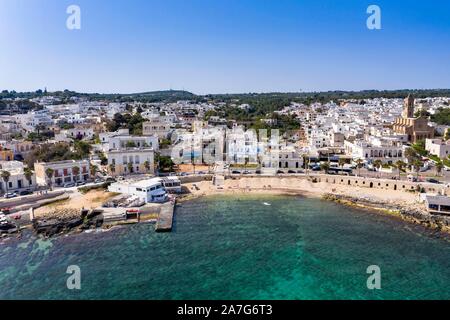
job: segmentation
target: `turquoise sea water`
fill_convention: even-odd
[[[43,241],[27,234],[20,239],[10,239],[0,244],[0,299],[450,299],[450,241],[421,227],[411,225],[379,214],[351,209],[337,204],[320,200],[286,196],[214,196],[184,203],[177,208],[173,233],[155,234],[153,225],[145,224],[123,227],[106,232],[65,236]],[[381,270],[381,290],[368,290],[366,284],[368,275],[365,271],[369,265],[378,265]],[[78,265],[81,269],[81,290],[68,290],[66,285],[68,265]]]

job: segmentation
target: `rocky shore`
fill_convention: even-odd
[[[398,217],[405,221],[412,223],[421,225],[434,230],[446,233],[450,235],[450,217],[429,214],[426,210],[415,205],[408,206],[404,205],[383,202],[374,200],[335,194],[327,193],[322,196],[323,199],[353,207],[374,210],[390,215]]]
[[[65,233],[73,231],[82,231],[90,229],[95,229],[101,227],[103,224],[103,219],[102,212],[98,210],[81,210],[81,211],[78,217],[57,218],[49,219],[37,219],[33,220],[32,226],[35,233],[47,237],[51,237],[61,233]]]

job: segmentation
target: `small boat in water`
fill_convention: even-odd
[[[270,206],[272,204],[265,202],[262,203],[266,206]]]

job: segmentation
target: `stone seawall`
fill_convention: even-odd
[[[391,215],[396,216],[406,221],[410,222],[450,234],[450,216],[432,215],[423,209],[417,208],[406,207],[396,204],[388,204],[378,201],[357,198],[348,196],[331,194],[324,194],[323,199],[332,201],[349,206],[354,207],[379,211]]]
[[[325,183],[330,185],[334,184],[355,187],[360,187],[377,189],[399,191],[407,191],[412,192],[419,191],[423,191],[427,193],[439,193],[447,195],[450,195],[450,189],[443,184],[436,184],[424,182],[413,182],[400,180],[371,178],[363,177],[336,175],[317,174],[303,175],[291,175],[280,175],[274,176],[256,175],[234,176],[230,178],[244,180],[251,178],[259,179],[273,182],[272,184],[282,187],[295,189],[295,181],[308,181],[314,183]],[[281,186],[279,182],[283,182]]]

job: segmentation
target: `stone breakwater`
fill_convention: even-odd
[[[365,199],[343,195],[339,195],[328,193],[322,196],[323,199],[349,206],[358,208],[374,210],[401,218],[402,220],[416,224],[419,224],[437,231],[445,232],[445,233],[450,234],[450,217],[439,215],[433,215],[429,213],[424,209],[417,206],[408,206],[383,202],[372,199]]]

